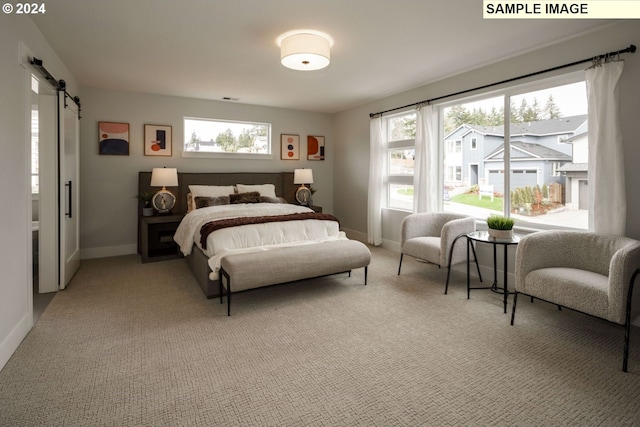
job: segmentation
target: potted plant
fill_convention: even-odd
[[[489,236],[493,237],[497,239],[511,239],[513,236],[513,228],[515,221],[513,218],[509,218],[502,216],[492,215],[487,218],[487,221]]]
[[[151,207],[151,202],[154,195],[154,193],[152,192],[143,192],[134,197],[143,202],[144,204],[142,212],[143,216],[153,216],[154,212],[152,205]]]

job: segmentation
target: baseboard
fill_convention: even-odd
[[[0,370],[3,368],[26,336],[33,325],[33,315],[31,311],[28,311],[21,319],[5,339],[0,344]]]
[[[368,238],[366,233],[364,233],[354,230],[344,228],[340,229],[346,234],[349,239],[351,239],[359,241],[363,243],[368,244]]]
[[[103,247],[89,248],[85,248],[81,249],[81,259],[85,259],[104,258],[108,257],[135,254],[137,253],[137,244],[131,244],[129,245],[109,246]]]

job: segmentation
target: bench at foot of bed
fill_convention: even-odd
[[[356,240],[339,240],[328,242],[281,248],[259,252],[232,254],[221,259],[220,276],[220,299],[222,304],[223,292],[223,285],[226,289],[228,314],[230,317],[231,296],[233,292],[339,273],[349,272],[353,269],[364,267],[365,286],[367,282],[367,268],[371,259],[371,254],[367,246]]]

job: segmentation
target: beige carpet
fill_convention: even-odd
[[[398,255],[374,247],[368,287],[363,286],[363,271],[306,281],[236,294],[230,318],[218,300],[206,300],[183,260],[141,264],[137,255],[85,261],[68,289],[57,294],[0,375],[0,425],[5,426],[401,426],[564,426],[640,426],[640,334],[636,327],[632,333],[629,373],[621,372],[623,328],[541,302],[532,304],[523,297],[513,328],[502,311],[501,296],[485,290],[472,291],[471,300],[466,299],[464,274],[454,273],[449,295],[442,294],[447,271],[406,258],[401,277],[396,276]]]

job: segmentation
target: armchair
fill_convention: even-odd
[[[440,212],[420,213],[411,214],[405,217],[401,225],[401,250],[398,275],[400,274],[404,254],[435,264],[440,267],[444,266],[448,267],[445,295],[447,292],[451,265],[466,261],[466,251],[464,245],[459,245],[454,248],[456,240],[463,235],[475,231],[475,218],[460,214]]]
[[[609,235],[601,235],[588,232],[556,231],[544,231],[528,235],[521,239],[516,251],[515,270],[515,291],[511,321],[512,326],[514,322],[518,295],[522,294],[618,324],[626,328],[623,359],[623,371],[627,373],[628,348],[630,328],[631,298],[635,276],[634,272],[640,265],[640,242],[629,238]]]

